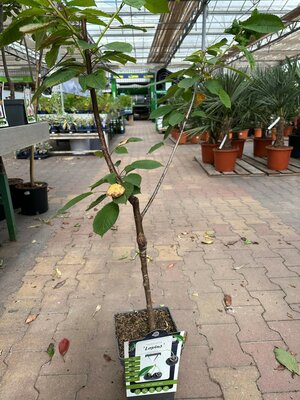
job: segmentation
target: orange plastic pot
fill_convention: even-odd
[[[238,153],[237,157],[240,158],[242,158],[243,152],[244,147],[245,139],[232,139],[231,141],[232,147],[236,148],[238,149]]]
[[[214,164],[214,156],[213,149],[218,147],[218,145],[216,144],[205,143],[201,143],[201,149],[202,159],[203,163]]]
[[[238,149],[237,148],[229,149],[221,149],[215,148],[214,150],[213,148],[214,156],[214,165],[216,170],[220,172],[229,172],[234,171],[235,167],[235,165],[238,153]]]
[[[254,156],[259,157],[267,157],[267,151],[266,146],[268,146],[272,144],[272,138],[254,138],[253,141],[253,152]]]
[[[259,136],[259,138],[262,137],[262,128],[255,128],[254,131],[254,137],[258,138]]]
[[[279,171],[287,169],[289,164],[290,156],[293,149],[293,147],[291,146],[276,147],[272,146],[268,146],[266,147],[267,151],[267,165],[269,169]]]
[[[181,131],[173,129],[171,133],[173,138],[177,141],[180,135],[180,132]],[[179,142],[180,145],[185,144],[187,141],[187,133],[183,132],[183,133]]]
[[[190,141],[191,141],[192,144],[199,144],[201,140],[201,135],[199,134],[192,136]]]
[[[284,129],[284,136],[287,137],[292,133],[293,129],[293,127],[291,126],[286,126]]]

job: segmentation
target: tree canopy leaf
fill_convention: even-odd
[[[119,214],[119,207],[117,203],[112,202],[107,204],[96,214],[96,215],[93,222],[93,229],[95,233],[101,236],[102,236],[114,225],[118,218]]]

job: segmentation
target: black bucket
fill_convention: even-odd
[[[15,209],[17,209],[21,207],[21,202],[20,193],[16,188],[16,186],[23,183],[23,179],[19,178],[9,178],[8,180],[10,191],[13,207]]]
[[[16,189],[19,193],[19,197],[21,201],[21,214],[26,215],[35,215],[45,213],[48,209],[48,187],[47,183],[43,182],[35,182],[35,186],[31,187],[29,182],[25,182],[24,184],[18,185],[17,184]]]

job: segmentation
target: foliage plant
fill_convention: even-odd
[[[24,34],[32,35],[38,51],[46,51],[45,59],[51,72],[36,91],[35,98],[39,97],[46,88],[54,86],[73,78],[77,77],[83,90],[89,90],[97,130],[102,148],[98,155],[105,158],[109,173],[93,184],[88,192],[81,194],[69,202],[59,211],[64,212],[80,201],[94,194],[99,187],[105,184],[109,185],[106,193],[99,196],[88,206],[87,211],[103,202],[107,202],[96,215],[93,222],[94,232],[102,236],[116,223],[122,206],[128,202],[132,205],[136,234],[136,238],[141,267],[150,330],[155,329],[155,320],[152,302],[147,263],[147,240],[144,232],[143,221],[148,210],[152,204],[166,175],[175,153],[186,123],[190,117],[206,115],[201,109],[204,98],[201,90],[202,84],[212,93],[217,95],[226,108],[231,108],[231,100],[219,80],[212,75],[219,69],[226,67],[224,56],[235,43],[228,44],[226,39],[209,47],[206,51],[196,51],[185,60],[191,63],[188,67],[168,77],[174,84],[168,91],[163,101],[173,99],[173,101],[161,107],[152,114],[151,118],[162,116],[167,127],[166,138],[173,126],[181,124],[181,133],[173,149],[156,186],[144,209],[141,211],[138,195],[141,191],[142,176],[135,171],[140,169],[149,170],[161,167],[161,163],[152,159],[137,160],[125,166],[120,160],[115,160],[115,155],[126,154],[129,143],[141,141],[141,138],[127,138],[109,152],[101,126],[98,102],[97,91],[104,89],[107,83],[107,73],[113,73],[109,64],[115,62],[123,64],[136,61],[128,54],[133,49],[130,44],[122,42],[103,43],[103,39],[114,21],[124,28],[144,30],[144,28],[125,25],[119,14],[125,5],[138,9],[144,7],[152,13],[165,13],[169,11],[167,0],[124,0],[120,2],[115,13],[110,14],[97,9],[94,0],[73,0],[57,2],[53,0],[19,0],[26,7],[0,36],[0,47],[22,38]],[[255,32],[266,33],[276,31],[284,26],[278,17],[256,13],[241,24],[239,35]],[[96,24],[102,27],[102,32],[94,44],[88,38],[87,23]],[[165,143],[160,141],[149,150],[150,154]],[[61,59],[57,61],[59,51],[67,50]],[[176,103],[177,98],[183,99],[179,108]]]

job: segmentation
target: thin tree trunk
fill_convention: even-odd
[[[15,97],[15,89],[14,84],[10,77],[8,68],[7,63],[5,51],[4,47],[2,47],[1,50],[2,59],[5,76],[7,81],[10,92],[10,99],[14,99]],[[0,33],[2,32],[4,27],[3,24],[3,5],[4,4],[0,3]]]
[[[277,131],[277,135],[276,140],[274,144],[275,147],[280,147],[284,146],[284,129],[285,121],[283,117],[281,117],[279,121]]]
[[[148,323],[150,331],[155,330],[155,320],[152,300],[151,295],[150,280],[149,280],[147,260],[147,241],[144,233],[142,216],[140,210],[139,201],[137,197],[131,196],[129,200],[133,208],[134,217],[137,237],[137,243],[139,251],[139,256],[141,265],[141,269],[148,317]],[[108,150],[104,134],[102,130],[98,107],[97,98],[95,89],[90,89],[93,112],[98,134],[101,144],[104,157],[110,172],[115,173],[117,178],[117,181],[122,184],[122,180],[115,167]],[[92,67],[92,63],[90,50],[86,50],[85,53],[86,59],[87,73],[90,74],[93,72]],[[83,40],[88,41],[88,38],[85,19],[82,23]]]
[[[24,35],[24,43],[26,54],[28,65],[29,70],[32,81],[33,82],[34,80],[33,75],[32,66],[30,61],[29,52],[26,39]]]

